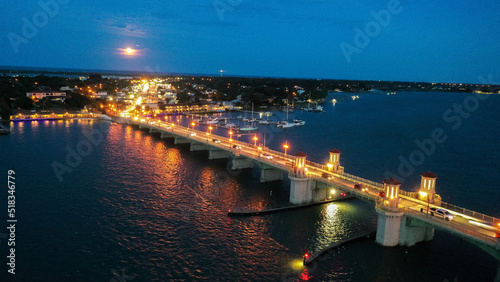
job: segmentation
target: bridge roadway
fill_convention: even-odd
[[[144,128],[160,132],[167,132],[179,137],[183,137],[197,143],[205,144],[210,147],[228,151],[235,156],[241,156],[252,159],[260,163],[289,172],[292,170],[295,157],[268,148],[255,146],[251,144],[234,140],[221,136],[156,120],[154,121],[142,119],[133,120],[129,119],[128,124],[137,124]],[[460,213],[451,211],[456,217],[451,221],[446,221],[442,218],[433,216],[425,212],[428,206],[440,208],[440,207],[400,194],[399,210],[405,213],[407,217],[417,220],[417,224],[431,227],[448,232],[472,242],[481,247],[499,250],[500,246],[494,232],[469,223],[470,216]],[[325,165],[306,161],[307,176],[317,181],[351,194],[363,200],[373,203],[381,209],[383,198],[379,197],[379,192],[383,191],[383,185],[369,180],[345,173],[338,174],[329,171]],[[362,184],[369,189],[365,192],[354,189],[354,184]],[[500,219],[489,217],[496,224],[500,223]],[[321,177],[326,173],[331,179]],[[240,147],[238,149],[233,147],[235,145]],[[267,158],[263,153],[269,154]]]

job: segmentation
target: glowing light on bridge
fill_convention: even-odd
[[[287,140],[283,146],[285,151],[284,153],[286,156],[287,153],[287,149],[288,151],[289,146],[287,142]]]
[[[258,139],[259,138],[255,135],[253,138],[254,142],[254,146],[256,146],[256,143]]]

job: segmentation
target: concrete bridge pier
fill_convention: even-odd
[[[201,151],[206,150],[206,145],[201,143],[193,142],[192,142],[190,146],[190,151]]]
[[[249,168],[253,168],[254,164],[253,160],[249,158],[236,156],[232,159],[231,169],[234,170]]]
[[[283,174],[281,169],[271,168],[261,168],[260,182],[263,183],[271,181],[282,180],[283,178]]]
[[[174,139],[174,144],[186,144],[190,143],[189,139],[183,137],[175,136]]]
[[[174,137],[171,133],[165,132],[161,132],[161,134],[160,138],[174,138]]]
[[[289,174],[290,184],[290,197],[289,202],[293,204],[299,204],[310,203],[313,199],[313,195],[312,182],[310,178],[302,177],[298,177],[292,174]]]
[[[212,148],[212,149],[209,150],[209,159],[211,160],[216,159],[220,159],[229,158],[229,152],[228,152],[224,150]]]
[[[289,178],[291,183],[290,190],[290,197],[289,202],[293,204],[299,204],[308,203],[312,202],[313,198],[313,183],[312,179],[307,177],[305,169],[305,163],[307,155],[301,152],[300,152],[295,155],[296,159],[293,165],[293,171],[289,171]]]
[[[378,215],[377,228],[376,238],[376,242],[384,246],[395,246],[399,244],[400,227],[402,222],[403,212],[396,212],[386,211],[376,208],[376,211]]]
[[[339,196],[340,191],[335,191],[336,189],[330,185],[325,184],[319,181],[314,180],[310,180],[314,183],[312,183],[312,187],[314,187],[312,190],[312,197],[314,202],[318,202],[323,200],[326,199],[332,199],[330,198],[335,197]],[[333,195],[332,191],[334,191]]]
[[[430,227],[425,224],[420,224],[416,221],[406,216],[403,216],[400,227],[399,232],[399,245],[406,246],[414,246],[416,243],[424,241],[429,241],[433,239],[434,235],[434,228]]]

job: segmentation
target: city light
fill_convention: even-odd
[[[254,142],[254,146],[256,146],[256,143],[258,139],[259,138],[255,135],[253,138]]]
[[[287,153],[287,149],[288,151],[289,145],[287,144],[287,140],[283,146],[285,151],[284,153],[286,156]]]

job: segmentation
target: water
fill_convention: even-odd
[[[316,251],[329,244],[376,228],[376,216],[373,207],[357,199],[257,217],[227,217],[227,209],[237,206],[261,207],[287,202],[289,195],[287,180],[261,184],[258,169],[233,172],[227,169],[227,160],[208,160],[207,152],[190,152],[189,148],[124,125],[111,125],[100,121],[81,120],[11,123],[12,134],[0,137],[2,152],[1,172],[13,169],[16,173],[16,276],[6,274],[6,245],[2,236],[0,281],[159,281],[177,280],[271,281],[304,279],[342,281],[450,281],[492,281],[499,264],[483,250],[437,230],[434,240],[411,247],[381,247],[369,239],[343,247],[328,258],[305,270],[300,264],[305,251]],[[307,120],[304,127],[278,130],[262,126],[266,134],[266,145],[281,151],[285,140],[290,146],[289,153],[306,152],[312,161],[327,162],[329,149],[341,149],[341,163],[347,172],[378,181],[387,170],[398,174],[399,155],[407,158],[417,147],[413,140],[429,138],[434,128],[441,127],[449,138],[444,143],[436,145],[435,151],[405,179],[402,189],[416,190],[420,173],[430,170],[438,175],[437,190],[445,201],[499,217],[498,162],[500,152],[493,149],[499,140],[498,109],[500,97],[492,96],[481,103],[457,129],[442,119],[443,113],[455,103],[461,105],[468,95],[453,93],[404,93],[396,95],[361,95],[359,100],[325,104],[325,113],[298,112],[289,116]],[[52,168],[54,161],[67,166],[66,157],[75,166],[61,173],[61,182]],[[71,149],[85,153],[81,160],[69,157]],[[93,130],[94,145],[86,136],[87,130]],[[227,136],[227,130],[215,129],[219,133]],[[178,121],[187,125],[186,116]],[[6,210],[6,196],[1,203]],[[5,224],[6,212],[1,215]]]

